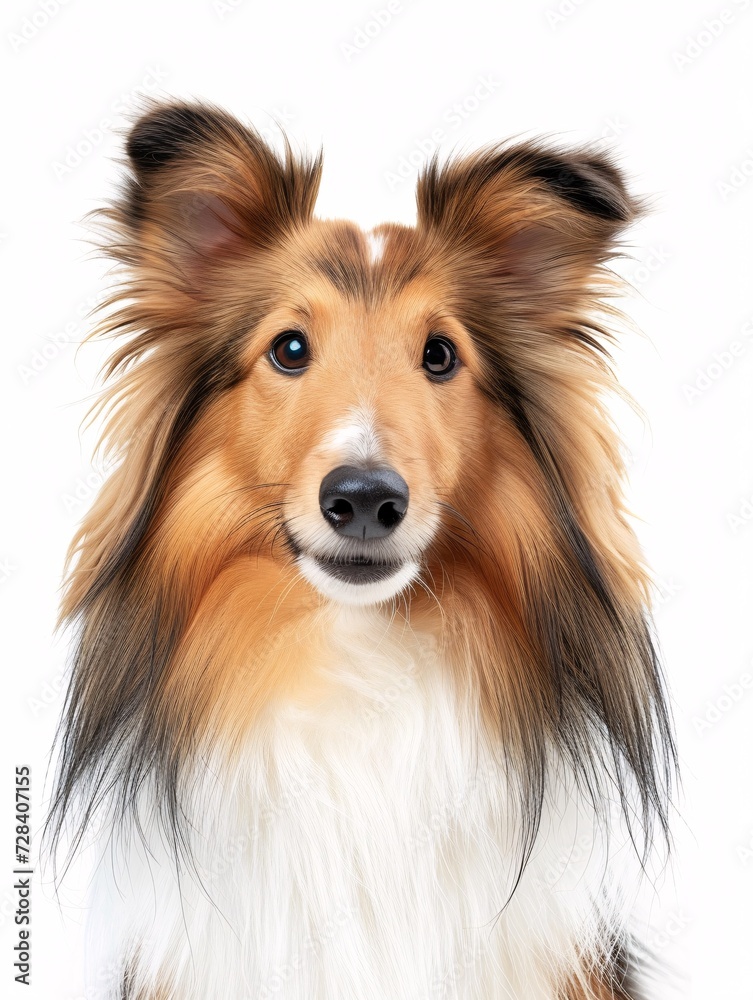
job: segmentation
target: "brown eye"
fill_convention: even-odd
[[[427,342],[424,349],[423,366],[426,372],[433,378],[439,380],[448,379],[455,371],[459,363],[454,346],[450,341],[442,337],[432,337]]]
[[[270,360],[276,368],[286,374],[300,374],[308,365],[310,358],[308,343],[304,335],[299,331],[287,331],[276,338],[271,347],[269,354]]]

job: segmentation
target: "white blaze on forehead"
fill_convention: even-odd
[[[370,231],[366,236],[371,265],[377,264],[382,258],[385,246],[385,235]]]
[[[340,458],[343,464],[348,463],[368,462],[376,458],[379,451],[379,441],[374,422],[373,414],[369,410],[359,409],[351,412],[345,420],[337,425],[327,434],[322,444],[322,449]]]

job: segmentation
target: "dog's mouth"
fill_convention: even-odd
[[[364,605],[392,599],[412,582],[420,572],[420,565],[413,559],[386,558],[376,553],[372,555],[355,552],[337,555],[317,553],[304,548],[286,527],[285,533],[287,545],[302,575],[324,595],[342,603]]]
[[[384,580],[398,572],[402,567],[403,563],[378,561],[362,556],[355,556],[341,559],[331,557],[325,558],[313,557],[321,569],[335,579],[347,583],[361,585]]]

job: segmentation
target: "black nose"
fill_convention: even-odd
[[[325,519],[342,535],[363,540],[385,537],[391,532],[404,516],[408,506],[409,492],[407,484],[398,473],[389,468],[363,469],[351,466],[340,466],[325,476],[321,484],[319,499],[321,511]]]

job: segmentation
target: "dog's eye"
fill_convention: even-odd
[[[447,379],[453,374],[458,365],[458,358],[453,344],[444,337],[432,337],[427,342],[424,349],[423,366],[427,373],[434,379]]]
[[[270,359],[275,367],[287,374],[300,374],[308,365],[310,359],[308,343],[304,335],[298,331],[287,331],[276,338],[271,347],[269,354]]]

